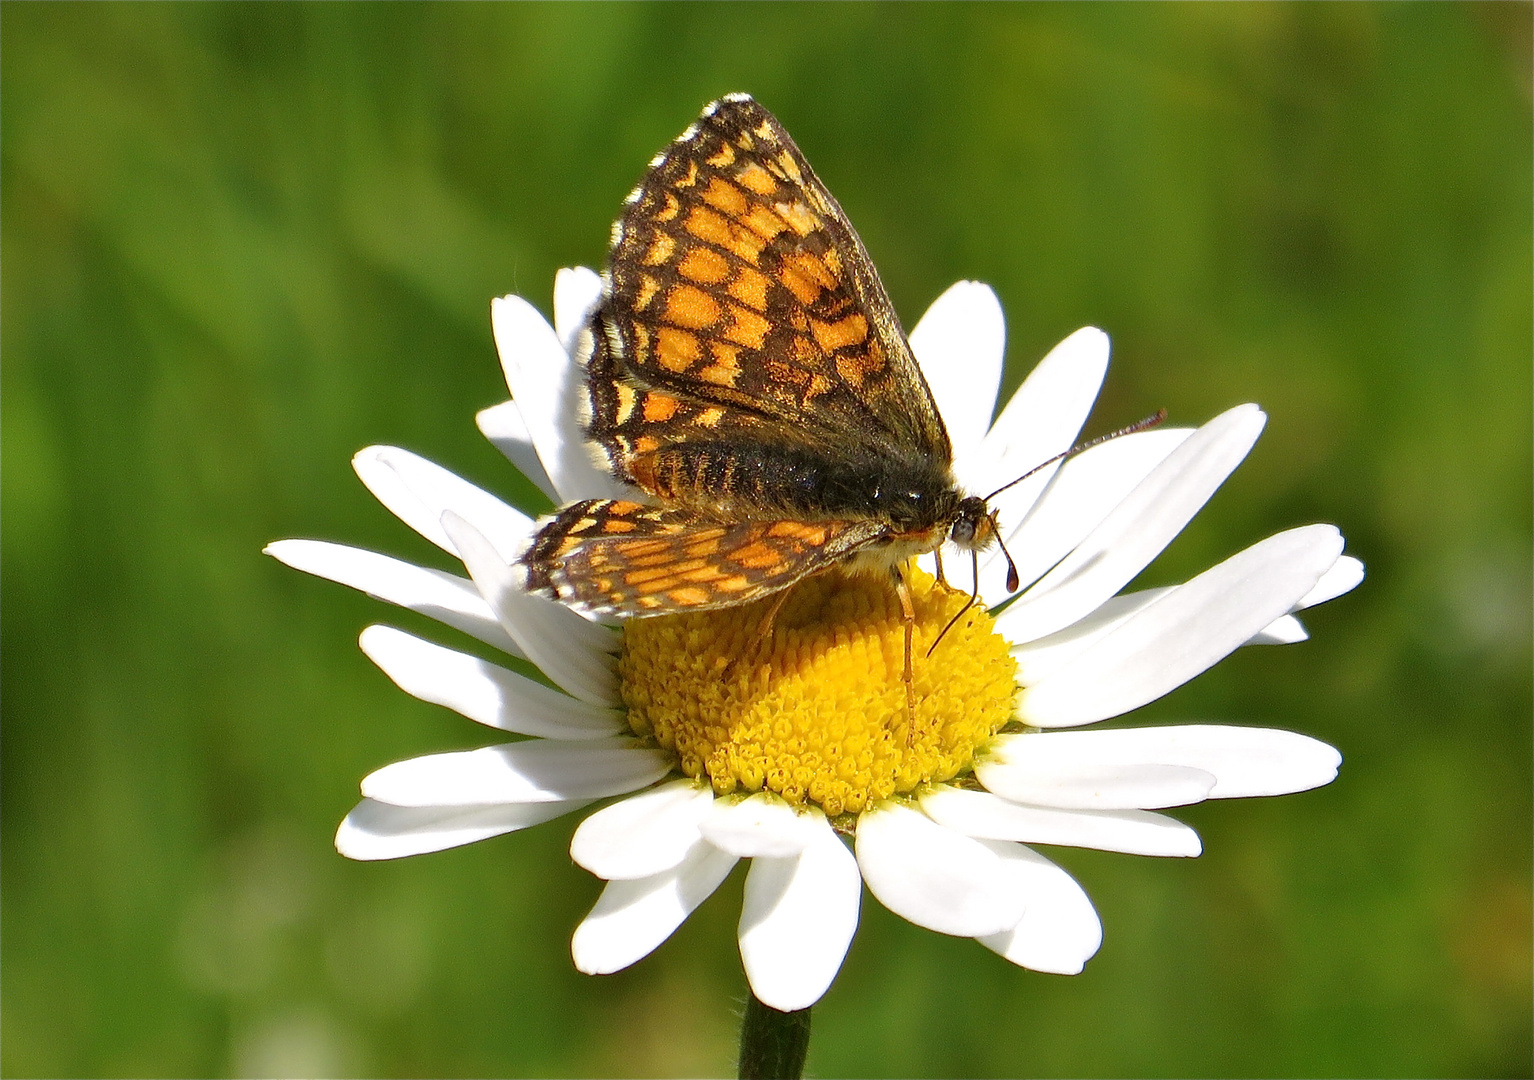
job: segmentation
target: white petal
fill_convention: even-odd
[[[1023,588],[1034,582],[1081,543],[1146,476],[1193,433],[1193,428],[1161,428],[1124,436],[1092,448],[1065,462],[1040,496],[1025,495],[1021,504],[1014,501],[1014,489],[1003,493],[992,502],[1002,524],[1007,551],[1012,554]],[[989,587],[985,597],[994,605],[1007,597],[1004,585],[1005,560],[998,545],[982,559],[982,583]]]
[[[574,932],[571,945],[576,969],[588,974],[609,974],[631,965],[658,947],[721,883],[738,860],[703,843],[685,862],[652,878],[609,882],[593,909]]]
[[[488,726],[520,734],[556,739],[577,740],[611,737],[627,730],[620,711],[584,703],[477,657],[448,649],[388,626],[372,625],[363,631],[359,641],[363,650],[401,689],[422,700],[441,705]]]
[[[476,416],[476,423],[483,435],[505,455],[519,471],[553,501],[558,501],[558,495],[539,458],[516,402],[508,401],[480,411]]]
[[[1189,767],[1212,774],[1217,780],[1208,797],[1225,798],[1276,795],[1306,790],[1331,782],[1342,759],[1334,748],[1306,736],[1284,730],[1216,725],[1179,725],[1111,730],[1034,733],[997,736],[989,745],[988,767],[1017,765],[1038,770],[1157,764]]]
[[[1363,581],[1365,565],[1354,557],[1344,555],[1323,575],[1314,588],[1296,603],[1295,609],[1300,610],[1326,602],[1350,591]],[[1247,642],[1247,644],[1292,644],[1307,640],[1309,636],[1302,623],[1292,615],[1285,615],[1276,620]]]
[[[920,800],[922,811],[939,823],[971,837],[1079,847],[1141,855],[1194,857],[1201,853],[1201,842],[1193,828],[1163,815],[1136,809],[1105,810],[1061,809],[1018,804],[986,792],[958,789],[939,784],[922,793]]]
[[[472,581],[434,569],[416,566],[381,554],[324,541],[302,540],[280,540],[267,545],[264,552],[293,568],[355,588],[375,598],[424,614],[518,658],[525,656],[503,627]]]
[[[355,454],[352,464],[359,477],[380,502],[418,533],[452,555],[458,554],[441,526],[441,515],[449,509],[473,524],[508,561],[524,548],[533,522],[528,516],[454,474],[404,449],[373,445]]]
[[[991,422],[1003,367],[1005,324],[1000,302],[989,286],[975,281],[959,281],[936,299],[909,335],[908,341],[936,402],[952,443],[954,461],[968,458],[975,452]]]
[[[492,301],[492,325],[506,380],[539,456],[562,502],[591,497],[617,497],[623,493],[605,471],[598,469],[590,456],[578,424],[578,400],[582,390],[580,371],[553,331],[536,310],[521,297],[507,296]]]
[[[1243,405],[1218,416],[1185,440],[1066,557],[1015,603],[1009,622],[1012,641],[1032,640],[1052,633],[1087,615],[1131,580],[1175,537],[1249,451],[1265,422],[1265,415],[1254,405]]]
[[[982,495],[1014,479],[1071,446],[1093,405],[1107,367],[1110,346],[1106,333],[1088,326],[1067,337],[1045,356],[1014,393],[973,455],[966,459],[955,458],[955,475],[968,490]],[[1018,487],[1038,492],[1053,473],[1053,467],[1041,471]]]
[[[1313,589],[1297,602],[1296,609],[1303,609],[1326,602],[1350,591],[1363,581],[1365,574],[1364,564],[1356,558],[1344,555],[1327,571]]]
[[[1292,615],[1285,615],[1275,620],[1243,644],[1250,645],[1273,644],[1293,644],[1307,640],[1309,635],[1300,621]]]
[[[400,806],[457,806],[498,803],[550,802],[598,798],[626,793],[650,785],[669,773],[675,757],[664,750],[640,748],[635,739],[612,739],[597,741],[563,742],[537,740],[486,747],[475,750],[428,755],[393,763],[366,776],[361,786],[364,797]]]
[[[700,826],[702,835],[715,846],[741,858],[771,857],[780,858],[798,855],[819,833],[818,820],[812,813],[800,813],[779,797],[764,791],[743,799],[719,799]]]
[[[1015,855],[1009,862],[1017,878],[1017,887],[1027,894],[1027,911],[1020,922],[1010,931],[978,939],[986,946],[1010,961],[1028,969],[1055,974],[1078,974],[1100,946],[1102,938],[1101,923],[1090,900],[1079,886],[1064,870],[1026,848],[1015,847]]]
[[[1012,654],[1018,665],[1018,680],[1025,686],[1039,684],[1144,609],[1173,592],[1173,586],[1116,595],[1106,601],[1088,616],[1051,635],[1012,647]],[[1296,616],[1286,614],[1276,619],[1243,643],[1248,645],[1293,644],[1307,640],[1309,635]],[[1345,567],[1347,575],[1333,576],[1338,565],[1358,562],[1344,555],[1322,578],[1321,582],[1296,604],[1296,609],[1305,607],[1316,594],[1330,600],[1323,592],[1323,587],[1352,575],[1352,567]],[[1011,625],[1008,615],[1014,608],[1008,607],[997,616],[996,627],[1004,636],[1009,636]]]
[[[586,267],[561,268],[556,275],[553,295],[554,323],[557,337],[567,353],[573,354],[575,337],[585,325],[591,311],[601,299],[603,281],[597,273]]]
[[[1018,698],[1018,717],[1034,727],[1075,727],[1123,714],[1163,695],[1212,666],[1291,608],[1335,561],[1342,546],[1342,536],[1330,525],[1311,525],[1275,535],[1243,551],[1175,589],[1131,617],[1044,680],[1025,689]]]
[[[344,818],[334,840],[339,853],[355,860],[385,860],[448,849],[535,825],[588,805],[589,800],[458,807],[402,807],[365,799]]]
[[[856,855],[863,877],[874,896],[891,911],[913,923],[948,935],[975,937],[1012,928],[1022,916],[1025,899],[1011,888],[1012,881],[998,854],[984,842],[969,838],[935,823],[917,811],[892,801],[868,810],[859,817],[856,834]]]
[[[770,1007],[785,1012],[808,1008],[826,992],[840,967],[858,924],[861,882],[857,861],[819,813],[813,840],[796,856],[777,858],[756,857],[746,880],[739,926],[739,945],[745,970],[755,997]]]
[[[575,697],[597,705],[618,705],[620,700],[610,652],[620,646],[618,635],[551,601],[524,593],[522,568],[509,566],[474,528],[450,512],[444,515],[444,524],[481,593],[526,656],[555,683]]]
[[[714,802],[710,788],[687,778],[669,783],[608,806],[585,819],[572,836],[571,855],[575,862],[597,876],[609,880],[629,880],[649,877],[679,865],[703,841],[697,826]]]
[[[1172,586],[1117,595],[1107,600],[1088,616],[1055,633],[1036,640],[1012,646],[1011,653],[1018,665],[1018,681],[1026,687],[1042,682],[1136,615],[1171,592]],[[1003,636],[1007,636],[1009,607],[997,617],[996,626]]]
[[[1206,799],[1216,783],[1216,776],[1201,769],[1171,764],[1142,764],[1059,761],[1031,756],[1015,757],[1004,762],[995,759],[976,761],[976,776],[985,787],[1007,799],[1036,806],[1075,809],[1150,809],[1192,804]]]

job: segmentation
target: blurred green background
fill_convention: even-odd
[[[1130,720],[1210,719],[1298,728],[1337,745],[1347,760],[1336,784],[1301,796],[1187,808],[1208,852],[1192,862],[1051,850],[1092,894],[1106,924],[1103,950],[1076,979],[1019,971],[973,943],[912,928],[865,897],[863,925],[838,982],[816,1010],[809,1069],[822,1076],[1529,1076],[1531,1051],[1531,164],[1529,4],[944,6],[6,5],[0,11],[0,233],[3,237],[3,1068],[6,1076],[728,1074],[744,983],[733,941],[740,871],[665,946],[626,973],[595,980],[572,970],[567,939],[600,887],[566,855],[573,818],[455,851],[387,864],[347,863],[330,846],[362,774],[392,759],[490,741],[472,723],[402,695],[355,648],[363,625],[388,620],[456,644],[450,632],[263,558],[262,543],[285,535],[340,539],[445,568],[448,560],[379,508],[350,472],[349,455],[374,441],[410,447],[531,509],[543,505],[474,429],[473,412],[505,398],[488,327],[488,298],[518,291],[546,310],[556,267],[602,262],[610,218],[650,157],[719,93],[745,88],[777,112],[859,227],[908,326],[956,278],[991,282],[1009,318],[1007,389],[1062,335],[1091,322],[1114,335],[1115,363],[1090,431],[1166,408],[1185,424],[1253,399],[1273,416],[1259,448],[1145,580],[1176,581],[1282,527],[1336,521],[1371,572],[1357,593],[1308,615],[1310,644],[1245,651]]]

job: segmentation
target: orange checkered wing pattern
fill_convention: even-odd
[[[705,521],[686,511],[623,500],[587,500],[568,505],[543,524],[524,562],[528,573],[527,588],[594,613],[630,617],[734,606],[768,595],[833,564],[865,544],[878,528],[874,523],[847,521],[759,521],[727,524]]]
[[[792,448],[828,460],[925,459],[946,468],[952,459],[948,436],[872,263],[845,215],[775,117],[745,94],[716,101],[654,162],[615,223],[604,295],[589,324],[587,431],[617,478],[662,499],[675,500],[679,492],[655,483],[655,455],[680,444],[736,446],[746,443]]]

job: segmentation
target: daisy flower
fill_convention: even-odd
[[[526,514],[405,449],[371,446],[353,459],[358,476],[391,512],[465,565],[467,577],[328,542],[284,539],[266,550],[286,564],[419,611],[539,669],[555,689],[489,661],[379,624],[362,631],[362,650],[406,692],[523,739],[392,763],[362,779],[362,800],[340,825],[335,845],[352,859],[388,859],[440,850],[528,827],[609,799],[574,830],[573,859],[608,883],[571,942],[576,967],[591,974],[618,971],[655,950],[743,859],[748,859],[738,946],[755,997],[781,1012],[807,1008],[829,988],[857,927],[863,885],[893,913],[940,933],[972,938],[1016,964],[1039,971],[1076,974],[1101,945],[1101,924],[1088,896],[1065,871],[1027,845],[1065,845],[1152,856],[1198,856],[1195,830],[1158,811],[1207,799],[1287,794],[1330,782],[1341,759],[1332,747],[1291,731],[1201,724],[1081,731],[1163,696],[1242,645],[1294,643],[1307,636],[1294,612],[1351,590],[1363,576],[1335,527],[1314,524],[1273,535],[1176,587],[1121,592],[1182,529],[1250,450],[1266,419],[1256,405],[1240,405],[1196,429],[1159,428],[1112,440],[1032,475],[993,502],[1025,588],[1010,603],[999,553],[980,563],[975,587],[986,606],[970,608],[928,658],[927,651],[968,597],[918,571],[910,575],[916,610],[915,711],[906,713],[901,612],[886,582],[826,573],[797,585],[764,640],[756,606],[607,624],[525,592],[519,560],[536,525]],[[909,337],[950,433],[957,482],[966,491],[992,490],[1073,445],[1107,370],[1108,339],[1083,328],[1047,354],[992,421],[1003,366],[1004,323],[990,288],[960,281],[934,303]],[[602,286],[590,269],[557,275],[553,328],[519,296],[493,301],[493,327],[512,400],[479,413],[480,430],[555,502],[631,495],[593,463],[578,426],[575,339]]]

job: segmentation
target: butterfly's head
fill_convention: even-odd
[[[949,539],[959,547],[969,550],[985,550],[998,538],[995,519],[985,500],[976,496],[967,496],[960,501],[956,516],[950,528]]]
[[[961,548],[975,552],[982,551],[1001,541],[996,512],[990,508],[986,500],[977,496],[967,496],[959,502],[957,513],[949,532],[949,540]],[[1003,544],[1002,551],[1008,563],[1007,589],[1014,592],[1018,587],[1018,576],[1010,556]]]

